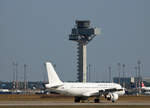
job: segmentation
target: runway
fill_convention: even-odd
[[[150,106],[150,103],[148,102],[119,102],[113,103],[104,101],[106,102],[103,102],[103,101],[100,103],[91,103],[93,102],[85,103],[80,103],[66,102],[59,102],[45,101],[1,101],[0,104],[0,106],[71,106],[86,105],[84,106],[89,105],[87,106],[92,105],[97,105],[95,106],[100,105],[112,105],[110,106],[115,105],[146,105]]]
[[[45,106],[47,108],[46,106],[52,107],[55,106],[68,106],[67,108],[70,106],[73,106],[72,108],[75,106],[82,106],[82,108],[86,108],[83,106],[89,106],[88,108],[91,106],[91,107],[96,108],[99,106],[110,106],[111,108],[115,108],[113,107],[118,106],[118,108],[121,108],[121,106],[131,106],[127,108],[132,108],[130,107],[140,105],[145,106],[149,106],[145,108],[149,108],[150,106],[150,96],[121,96],[117,102],[113,103],[112,102],[107,100],[103,97],[101,97],[101,102],[99,103],[94,103],[94,98],[90,97],[88,102],[82,103],[74,103],[74,98],[72,97],[63,96],[51,95],[45,95],[47,96],[39,95],[0,95],[0,108],[3,108],[3,106],[10,106],[8,107],[14,106],[16,108],[15,106],[22,106],[22,108],[26,108],[23,106],[31,106],[33,108],[35,106],[37,106],[39,108],[38,106]],[[95,106],[97,106],[96,107],[92,107]]]

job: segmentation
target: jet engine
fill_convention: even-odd
[[[118,100],[118,94],[114,93],[108,93],[105,97],[106,99],[111,101],[114,102],[117,100]]]

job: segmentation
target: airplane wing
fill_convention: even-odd
[[[93,91],[87,92],[82,95],[88,97],[92,96],[96,96],[105,95],[109,93],[112,93],[123,90],[121,89],[112,88],[110,89],[106,89]]]
[[[57,88],[61,86],[63,86],[63,84],[46,84],[46,86],[45,84],[46,88]]]
[[[92,96],[96,96],[99,95],[99,91],[97,89],[96,91],[92,91],[84,93],[83,96],[88,97]]]
[[[107,89],[99,90],[99,94],[107,94],[111,92],[111,93],[119,91],[120,91],[124,90],[122,89],[110,88],[112,89]]]
[[[110,92],[114,92],[118,90],[115,88],[110,88],[112,89],[107,89],[99,90],[99,93]]]

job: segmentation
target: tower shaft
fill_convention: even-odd
[[[78,74],[77,72],[79,82],[86,82],[87,78],[86,73],[87,75],[87,50],[86,52],[87,48],[86,50],[86,44],[81,42],[78,42],[78,48],[77,46],[78,52],[76,53],[78,53],[77,57],[79,58],[77,58],[78,70],[77,68]]]

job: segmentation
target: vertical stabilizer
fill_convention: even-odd
[[[46,62],[45,65],[46,63],[46,68],[48,75],[48,80],[50,85],[53,86],[58,86],[63,84],[63,83],[59,78],[54,68],[50,62]]]
[[[145,87],[144,83],[142,81],[141,83],[141,87]]]

